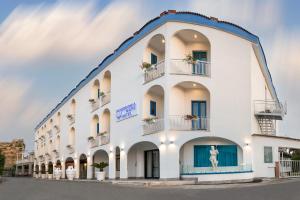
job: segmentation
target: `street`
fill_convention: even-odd
[[[285,181],[273,183],[263,183],[223,185],[212,186],[198,185],[170,187],[151,188],[131,186],[127,186],[113,185],[109,183],[85,182],[76,182],[58,181],[40,180],[29,178],[7,178],[0,186],[0,200],[85,200],[103,199],[108,200],[116,200],[120,199],[125,200],[134,200],[141,199],[145,200],[150,199],[161,200],[159,199],[170,200],[186,200],[191,199],[212,200],[216,199],[231,200],[299,200],[300,194],[300,180]]]

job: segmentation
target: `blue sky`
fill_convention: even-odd
[[[215,17],[238,24],[253,33],[259,36],[266,54],[272,76],[280,99],[288,102],[288,115],[284,123],[280,125],[281,134],[299,138],[300,120],[300,79],[300,61],[298,57],[300,53],[300,11],[300,1],[288,0],[266,0],[262,1],[254,0],[188,0],[184,1],[178,0],[105,0],[83,1],[49,0],[45,1],[31,0],[0,0],[0,89],[1,93],[0,106],[0,140],[10,140],[14,138],[24,138],[29,150],[33,149],[33,140],[34,128],[41,119],[82,79],[108,54],[112,52],[123,40],[127,38],[149,20],[155,17],[165,10],[171,9],[192,11]]]

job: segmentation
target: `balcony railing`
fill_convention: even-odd
[[[111,95],[110,91],[108,92],[107,92],[102,96],[101,97],[101,106],[103,106],[109,103],[110,103],[111,99]]]
[[[71,125],[75,123],[75,114],[69,114],[68,113],[67,118],[69,121],[69,125]]]
[[[110,135],[111,134],[107,133],[100,136],[100,145],[105,145],[109,143],[110,141]]]
[[[173,130],[180,130],[184,131],[191,130],[209,130],[209,119],[206,117],[194,117],[192,118],[187,115],[173,115],[169,117],[170,123],[170,129]]]
[[[88,140],[90,148],[93,148],[99,146],[99,136],[94,137],[92,136],[88,138]]]
[[[162,131],[163,129],[164,131],[164,119],[162,118],[160,119],[152,119],[148,121],[143,120],[143,134],[146,135]]]
[[[194,62],[196,63],[188,63],[186,60],[182,59],[172,59],[171,62],[170,73],[173,74],[193,75],[206,76],[210,76],[210,63],[206,61],[202,61],[198,60]]]
[[[145,71],[144,76],[144,82],[146,83],[158,78],[164,75],[165,71],[165,63],[163,59],[162,61],[161,61],[156,64],[151,66],[150,68]]]
[[[89,100],[91,107],[91,112],[93,112],[98,109],[99,109],[100,104],[100,100],[97,98],[95,99],[89,99]]]
[[[229,166],[227,166],[222,167],[222,166],[215,168],[209,167],[195,167],[192,165],[182,165],[180,170],[180,174],[183,175],[188,175],[207,174],[218,174],[227,173],[225,174],[232,173],[243,173],[252,172],[252,166],[250,165]]]
[[[281,103],[276,101],[262,100],[258,100],[254,101],[254,109],[255,115],[260,116],[267,116],[275,118],[273,119],[277,119],[281,120],[286,113],[286,105],[284,105]]]
[[[73,145],[67,145],[66,147],[69,153],[70,154],[74,153],[75,150]]]

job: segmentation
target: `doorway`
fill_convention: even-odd
[[[159,150],[157,149],[153,149],[155,150],[150,150],[144,151],[145,165],[145,178],[148,179],[158,179],[160,174],[160,170],[159,165],[160,167],[159,158]]]

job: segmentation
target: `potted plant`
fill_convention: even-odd
[[[89,99],[89,101],[92,105],[93,104],[96,102],[95,99],[91,98],[93,99]]]
[[[196,61],[192,55],[191,54],[187,54],[184,60],[186,62],[189,64],[195,64],[196,62]]]
[[[101,97],[105,96],[105,93],[101,91],[99,94],[100,98]]]
[[[153,123],[159,118],[155,117],[150,117],[148,118],[144,118],[143,121],[149,124],[152,123]]]
[[[197,119],[197,116],[193,115],[185,115],[184,118],[186,120],[193,120]]]
[[[68,145],[66,146],[68,149],[72,149],[72,145]]]
[[[102,136],[108,133],[106,132],[108,131],[104,131],[96,134],[99,136]]]
[[[73,115],[72,114],[68,114],[67,117],[69,120],[73,119]]]
[[[86,139],[88,139],[88,141],[93,141],[95,138],[92,136],[90,136]]]
[[[149,71],[150,70],[152,65],[151,64],[147,62],[143,62],[140,67],[141,67],[142,70]]]
[[[62,174],[62,169],[61,171],[60,166],[56,166],[54,172],[54,176],[56,180],[59,180]]]
[[[92,166],[100,170],[98,172],[94,172],[96,173],[96,177],[98,181],[102,181],[105,180],[105,174],[104,167],[105,169],[108,165],[109,164],[105,162],[102,162],[98,163],[93,163],[93,165]]]

